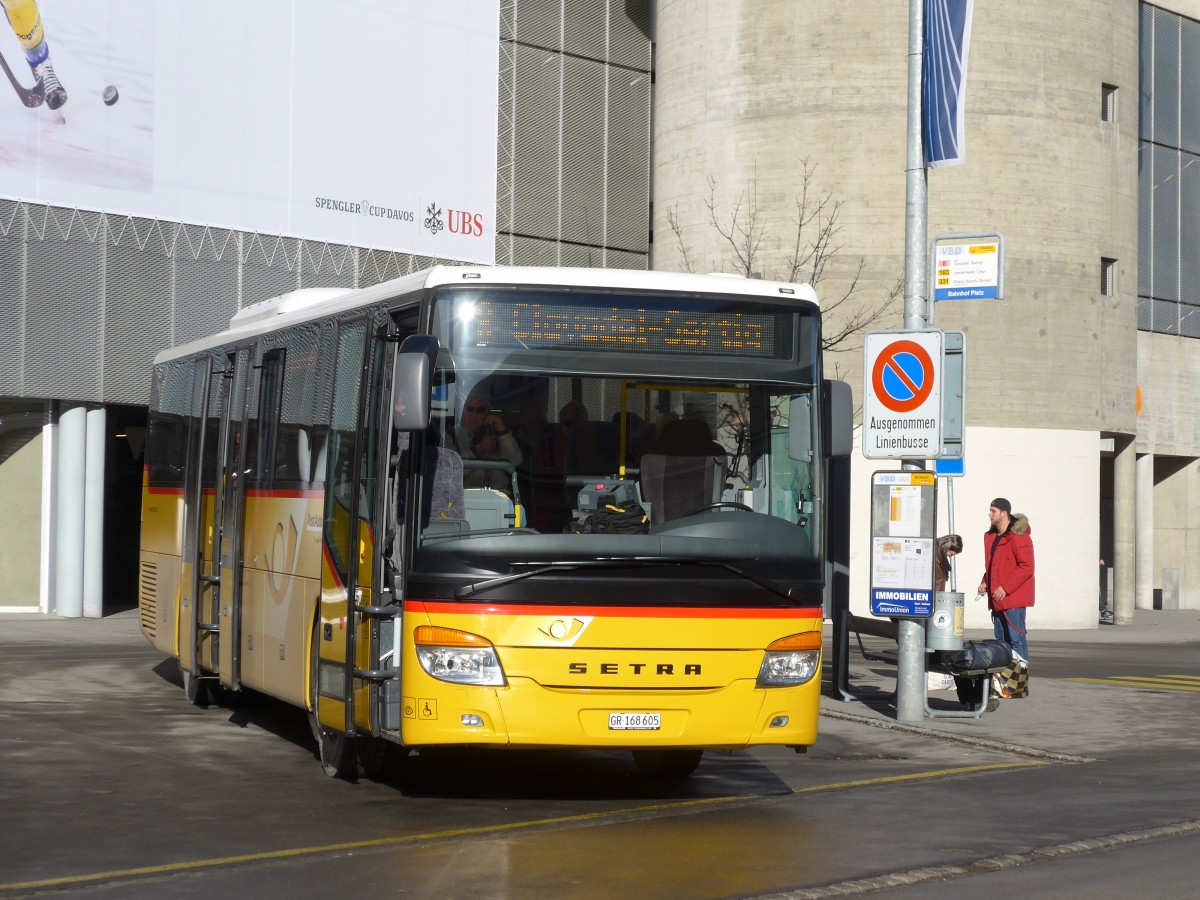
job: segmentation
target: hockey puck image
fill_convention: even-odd
[[[119,93],[117,87],[114,85],[109,85],[104,88],[102,96],[103,101],[108,107],[113,105],[119,100]]]

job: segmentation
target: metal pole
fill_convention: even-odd
[[[952,477],[946,477],[947,489],[947,506],[948,534],[955,534],[954,505],[954,492],[953,488],[955,479]],[[956,565],[951,561],[951,568],[949,584],[949,589],[952,593],[957,591],[956,580]]]
[[[909,0],[908,99],[907,122],[904,321],[906,330],[926,328],[927,314],[925,293],[927,289],[927,187],[922,134],[922,78],[924,41],[923,0]],[[897,720],[904,722],[923,721],[926,695],[925,672],[925,630],[923,621],[901,618],[898,629]],[[901,467],[906,470],[924,469],[924,460],[904,460]]]

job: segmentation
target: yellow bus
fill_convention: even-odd
[[[139,598],[141,630],[155,647],[178,659],[187,699],[200,704],[249,688],[308,710],[325,772],[346,778],[377,770],[387,746],[629,749],[642,772],[690,775],[705,750],[772,744],[804,749],[816,740],[829,513],[827,475],[831,457],[849,453],[851,403],[846,385],[822,380],[819,305],[810,286],[726,277],[595,269],[440,266],[368,288],[300,290],[247,307],[221,333],[162,352],[155,360],[143,492]]]

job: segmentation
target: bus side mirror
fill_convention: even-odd
[[[788,412],[789,418],[788,441],[788,454],[790,459],[806,463],[812,462],[813,455],[811,419],[812,399],[810,394],[801,394],[790,397]]]
[[[849,384],[839,380],[824,380],[822,384],[823,404],[824,414],[822,420],[824,454],[828,457],[847,457],[853,452],[853,394]]]
[[[392,383],[393,429],[404,432],[416,432],[425,430],[429,423],[431,411],[431,394],[435,361],[439,346],[437,339],[427,335],[414,335],[405,339],[395,356]]]

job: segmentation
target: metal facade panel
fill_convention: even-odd
[[[1142,143],[1139,147],[1138,154],[1139,182],[1138,186],[1139,196],[1138,212],[1139,218],[1138,236],[1139,244],[1138,250],[1139,260],[1147,260],[1151,259],[1152,241],[1152,217],[1153,157],[1151,144]],[[1153,266],[1141,264],[1138,267],[1138,294],[1147,298],[1153,294]],[[1144,327],[1139,319],[1139,330]]]
[[[1152,140],[1159,144],[1178,146],[1179,130],[1180,63],[1179,58],[1180,17],[1157,9],[1154,24],[1153,54],[1150,79],[1153,85],[1152,122]]]
[[[563,48],[564,52],[597,60],[605,60],[607,54],[608,32],[607,22],[608,16],[607,5],[583,0],[564,3],[563,18]]]
[[[355,275],[355,249],[347,245],[310,241],[300,241],[300,282],[302,287],[354,287]]]
[[[530,266],[554,266],[559,265],[559,246],[557,242],[552,240],[544,240],[520,236],[515,236],[511,242],[512,250],[511,265]]]
[[[581,0],[517,0],[514,4],[515,9],[512,18],[516,40],[522,43],[544,48],[561,49],[562,41],[562,23],[564,2],[570,4],[581,2]]]
[[[610,69],[610,85],[608,93],[608,149],[605,175],[607,186],[607,242],[609,246],[644,252],[648,251],[649,231],[650,78],[648,74],[639,76],[623,69]]]
[[[240,298],[240,308],[298,289],[297,272],[284,266],[272,266],[253,257],[242,264],[242,290]]]
[[[575,266],[620,268],[644,271],[648,269],[648,256],[644,253],[625,252],[602,248],[570,245],[555,241],[515,236],[512,241],[512,259],[507,264],[522,266]]]
[[[516,113],[515,158],[513,179],[514,203],[512,229],[516,233],[557,238],[559,227],[560,76],[563,57],[549,52],[518,48],[515,55]]]
[[[517,0],[501,0],[499,7],[499,38],[502,43],[515,39],[515,14],[519,4]]]
[[[648,270],[648,255],[644,253],[625,252],[609,249],[606,254],[606,267],[637,270]]]
[[[51,223],[54,239],[30,241],[27,245],[25,395],[81,401],[94,400],[100,396],[100,380],[103,339],[99,245],[93,241],[76,239],[63,240],[57,235],[60,221]],[[61,211],[65,217],[71,211]]]
[[[177,345],[209,335],[227,327],[232,316],[237,310],[238,264],[237,254],[229,254],[220,259],[206,258],[196,259],[189,255],[175,257],[175,311],[174,334],[170,345]]]
[[[652,0],[609,0],[609,26],[608,60],[614,64],[649,71],[651,64],[651,43],[650,39],[651,7]]]
[[[599,248],[565,243],[560,245],[560,252],[558,265],[570,267],[592,267],[601,265],[602,252]]]
[[[1141,63],[1143,70],[1153,66],[1154,56],[1154,7],[1142,3],[1139,8],[1139,47]],[[1139,139],[1147,141],[1153,140],[1153,122],[1152,111],[1156,101],[1153,78],[1144,78],[1138,90],[1141,96],[1139,108]]]
[[[599,63],[567,57],[564,61],[563,96],[563,117],[561,147],[562,202],[560,238],[601,247],[605,242],[605,171],[606,145],[603,123],[607,120],[606,101],[606,67]]]
[[[1196,154],[1200,152],[1200,107],[1200,22],[1191,19],[1181,18],[1180,23],[1180,145],[1183,150]]]
[[[514,56],[516,49],[512,44],[501,42],[498,55],[498,75],[496,217],[497,245],[501,242],[503,232],[511,231],[512,222],[513,178],[515,122],[514,110],[515,96],[515,69]]]
[[[24,244],[10,234],[9,238],[0,236],[0,290],[0,396],[24,396],[24,305],[22,272]],[[0,204],[0,214],[6,212]]]
[[[172,316],[172,262],[160,247],[148,242],[143,248],[133,241],[124,241],[115,246],[105,242],[105,287],[104,346],[102,365],[104,401],[146,405],[149,400],[153,356],[159,350],[171,344]]]
[[[1152,243],[1150,257],[1139,261],[1142,266],[1148,262],[1153,268],[1153,291],[1155,299],[1179,301],[1179,258],[1180,244],[1178,196],[1179,174],[1179,152],[1175,149],[1155,146],[1153,150],[1153,172],[1156,186],[1161,186],[1152,192],[1150,198],[1143,197],[1141,201],[1152,203]]]
[[[1181,160],[1179,184],[1179,231],[1181,243],[1180,262],[1180,295],[1183,302],[1200,305],[1200,155],[1181,152]]]

